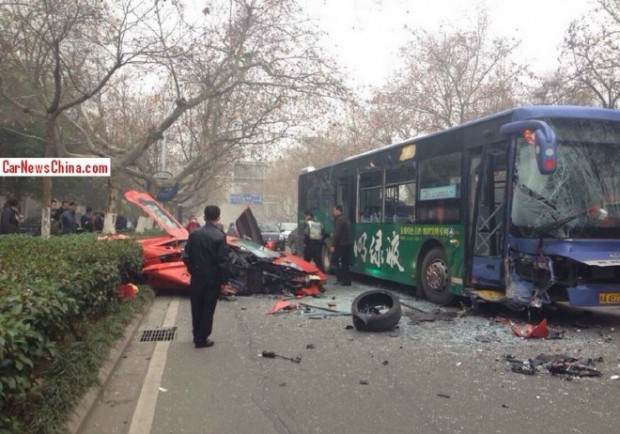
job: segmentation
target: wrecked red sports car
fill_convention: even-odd
[[[234,287],[238,294],[269,293],[287,293],[295,295],[310,295],[319,293],[327,277],[315,266],[294,255],[277,252],[264,247],[258,226],[250,208],[246,208],[236,222],[237,232],[241,238],[227,236],[227,241],[230,248],[230,285]],[[125,198],[140,208],[160,228],[168,235],[138,239],[144,251],[144,265],[142,270],[148,284],[157,289],[188,290],[190,277],[184,264],[181,260],[181,254],[188,237],[188,232],[167,210],[147,193],[130,190],[125,193]]]

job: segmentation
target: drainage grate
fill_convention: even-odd
[[[169,341],[173,341],[175,338],[177,327],[171,327],[169,328],[164,328],[145,330],[142,331],[138,340],[141,342],[154,342]]]

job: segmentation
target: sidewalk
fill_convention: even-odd
[[[123,337],[117,341],[110,351],[109,357],[99,371],[98,380],[98,384],[90,388],[83,396],[78,404],[75,408],[66,425],[67,431],[72,434],[79,433],[82,429],[91,412],[96,405],[99,398],[105,389],[110,379],[114,374],[131,342],[135,339],[136,333],[141,324],[153,305],[153,300],[144,306],[144,312],[136,316],[130,324],[126,327]]]

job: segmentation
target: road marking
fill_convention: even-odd
[[[129,434],[146,434],[150,433],[154,417],[157,399],[165,366],[168,350],[170,345],[170,341],[156,343],[154,351],[150,361],[148,370],[145,378],[131,423],[129,430]],[[162,327],[171,327],[175,324],[179,303],[179,299],[173,299],[168,308],[163,322]]]

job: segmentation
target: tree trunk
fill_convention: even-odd
[[[51,203],[52,195],[52,178],[47,176],[42,178],[41,219],[41,236],[46,239],[50,237],[50,211],[49,207]],[[45,149],[44,155],[47,159],[53,157],[55,152],[55,117],[49,115],[46,121],[46,126]]]
[[[112,172],[108,181],[108,187],[106,203],[104,211],[106,215],[111,214],[111,219],[106,218],[103,233],[115,233],[114,223],[117,211],[118,211],[119,191],[118,185],[114,181],[114,175]]]

